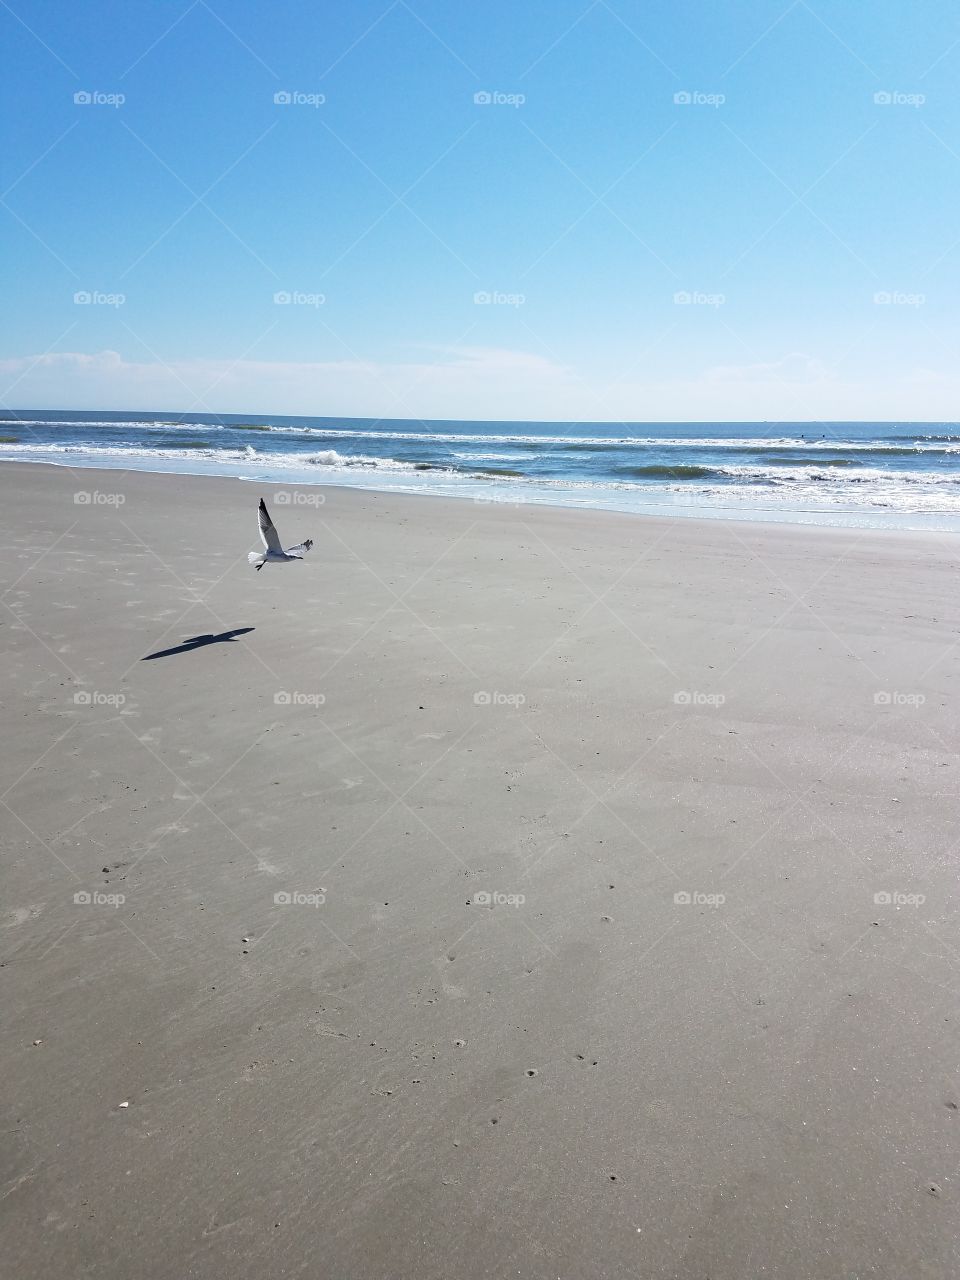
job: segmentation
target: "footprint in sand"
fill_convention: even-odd
[[[32,904],[28,907],[18,907],[8,912],[4,920],[3,928],[16,927],[32,919],[37,919],[44,908],[43,904]]]
[[[154,828],[151,834],[152,838],[156,840],[165,839],[172,835],[185,835],[189,833],[190,828],[182,823],[176,821],[171,823]]]
[[[444,971],[455,958],[449,954],[434,960],[434,966],[440,974],[441,989],[444,995],[451,999],[464,999],[467,995],[466,989],[447,981],[444,975]]]

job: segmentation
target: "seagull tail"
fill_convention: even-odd
[[[264,554],[255,552],[248,552],[248,564],[255,565],[259,572],[266,560],[266,556]]]

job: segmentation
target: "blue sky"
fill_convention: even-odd
[[[349,5],[174,0],[164,3],[13,2],[0,10],[7,59],[1,90],[5,120],[0,398],[6,407],[135,409],[481,419],[675,420],[956,418],[960,167],[960,11],[947,2],[707,0],[487,0],[355,0]]]

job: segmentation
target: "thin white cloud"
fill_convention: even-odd
[[[790,352],[768,362],[710,367],[696,377],[616,380],[606,383],[533,353],[496,347],[415,347],[416,358],[391,362],[359,360],[304,362],[211,359],[135,362],[115,351],[55,353],[0,359],[0,402],[12,408],[185,411],[244,414],[472,420],[655,421],[955,420],[960,406],[960,377],[923,368],[890,371],[866,381],[840,376],[806,352]]]
[[[440,359],[386,363],[373,361],[287,362],[217,359],[134,362],[109,349],[95,354],[64,352],[0,360],[0,399],[19,406],[102,409],[182,409],[226,413],[415,417],[506,416],[513,397],[516,416],[532,416],[544,400],[556,400],[570,380],[566,370],[541,356],[492,347],[434,348]],[[14,383],[9,396],[4,388]]]
[[[715,366],[707,371],[706,377],[720,381],[759,382],[818,382],[830,379],[831,374],[822,363],[804,352],[790,352],[777,361],[735,365]]]

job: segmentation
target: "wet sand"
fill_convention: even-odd
[[[507,1277],[784,1278],[944,1277],[958,1274],[958,833],[960,829],[960,575],[955,537],[653,519],[202,479],[10,465],[3,467],[3,904],[0,920],[3,1103],[0,1220],[7,1273],[21,1277]],[[304,564],[250,569],[261,494],[287,543],[316,540]]]

